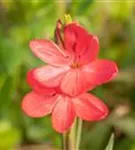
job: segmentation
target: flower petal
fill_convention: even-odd
[[[38,57],[45,62],[48,62],[46,63],[51,64],[55,66],[59,66],[67,64],[71,61],[71,57],[68,52],[61,50],[56,44],[51,41],[47,40],[32,40],[30,43],[30,47],[34,54]]]
[[[103,119],[108,115],[108,109],[106,105],[99,99],[93,95],[86,93],[81,95],[77,98],[75,98],[73,99],[74,105],[76,109],[76,115],[81,118],[85,120],[91,121],[95,121]]]
[[[97,54],[98,56],[99,48],[99,42],[97,37],[92,35],[89,35],[89,36],[88,40],[83,43],[85,43],[85,47],[83,48],[80,47],[78,43],[78,50],[79,48],[84,49],[80,54],[79,57],[79,61],[81,65],[87,64],[95,60],[96,60]]]
[[[99,45],[98,38],[95,36],[91,34],[87,34],[89,33],[82,27],[76,23],[72,23],[66,26],[65,25],[64,34],[65,46],[66,50],[71,51],[75,53],[77,61],[79,59],[82,65],[90,62],[96,59],[97,56],[99,51]]]
[[[94,85],[99,85],[107,82],[113,79],[116,75],[118,71],[118,69],[116,63],[112,61],[106,60],[97,60],[93,62],[88,64],[89,65],[86,65],[82,67],[82,71],[85,77],[85,78],[87,81],[88,82]]]
[[[76,115],[75,116],[75,112],[74,107],[70,98],[65,96],[59,96],[57,100],[58,100],[58,102],[53,110],[52,115],[52,120],[53,128],[58,132],[62,133],[67,131],[71,126],[74,120]]]
[[[35,69],[30,70],[27,74],[27,81],[28,83],[33,89],[34,90],[40,93],[41,94],[45,94],[49,96],[50,94],[50,96],[54,94],[55,92],[56,91],[52,88],[49,88],[43,85],[37,80],[34,78],[34,73]]]
[[[84,41],[87,39],[88,35],[87,31],[82,27],[78,24],[74,22],[70,24],[69,24],[64,27],[64,36],[65,48],[69,51],[77,52],[81,51],[81,49],[77,49],[76,51],[76,48],[77,44],[79,43],[84,45]]]
[[[47,86],[48,87],[55,87],[59,85],[64,75],[68,70],[69,69],[68,65],[67,67],[57,67],[46,65],[48,66],[43,66],[43,67],[35,69],[34,74],[34,78],[43,85]]]
[[[42,117],[49,114],[49,112],[50,114],[53,108],[56,103],[56,96],[46,96],[40,95],[40,94],[33,91],[29,93],[24,97],[24,98],[22,102],[22,108],[25,113],[29,116],[32,117]]]
[[[84,89],[83,80],[83,76],[80,71],[79,69],[70,69],[70,71],[68,71],[61,82],[61,86],[60,86],[62,91],[67,94],[71,96],[75,96],[80,94],[82,93]]]
[[[61,83],[60,87],[62,91],[68,95],[72,96],[76,96],[81,94],[87,90],[89,90],[93,88],[94,87],[95,87],[95,85],[93,86],[92,84],[86,81],[84,75],[81,71],[80,69],[70,69],[65,75],[62,80]]]

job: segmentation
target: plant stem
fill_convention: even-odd
[[[68,133],[63,133],[63,148],[61,149],[65,150],[68,150],[68,144],[69,146],[68,141]]]
[[[82,126],[83,122],[79,117],[78,122],[78,127],[77,132],[76,145],[76,149],[74,150],[79,150],[79,148],[81,140]]]
[[[69,135],[69,150],[75,150],[76,148],[75,149],[76,143],[76,129],[77,121],[76,118],[70,130]]]
[[[69,132],[70,133],[64,133],[63,136],[63,150],[79,150],[79,148],[81,140],[82,125],[82,123],[83,123],[81,119],[79,117],[78,122],[78,124],[77,123],[77,119],[75,120]],[[77,126],[78,125],[78,128],[76,128]],[[77,135],[76,133],[77,130]]]

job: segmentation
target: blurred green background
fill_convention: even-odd
[[[30,118],[24,115],[20,107],[21,102],[24,95],[31,90],[25,80],[27,71],[32,68],[43,64],[40,60],[33,56],[28,45],[30,40],[34,38],[49,38],[53,39],[56,22],[59,18],[63,19],[64,13],[70,13],[73,19],[78,21],[89,31],[99,36],[100,43],[100,58],[105,58],[115,60],[119,67],[119,74],[115,80],[105,85],[96,88],[93,92],[107,103],[110,109],[110,115],[106,120],[96,123],[84,122],[81,144],[81,150],[103,150],[109,139],[111,132],[115,132],[115,150],[135,150],[135,3],[132,1],[125,0],[110,2],[109,1],[105,2],[96,0],[79,0],[73,1],[61,0],[55,1],[57,0],[32,0],[28,1],[22,0],[0,0],[0,150],[37,150],[44,149],[48,150],[55,149],[60,149],[61,145],[61,136],[52,129],[50,117],[48,117],[37,119]]]

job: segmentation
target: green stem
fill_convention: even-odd
[[[78,127],[77,132],[76,145],[76,149],[74,150],[79,150],[81,140],[82,126],[83,122],[79,117],[78,122]]]
[[[77,121],[76,118],[70,130],[69,135],[69,150],[75,150],[76,142],[76,129]]]
[[[83,123],[81,119],[79,117],[78,122],[78,123],[77,125],[77,119],[75,120],[69,132],[70,133],[64,133],[63,136],[63,150],[79,150],[79,148],[81,140],[82,125],[82,123]],[[78,124],[78,127],[77,129],[76,127]],[[77,131],[77,135],[76,133]]]
[[[68,150],[68,133],[63,133],[63,148],[61,149],[65,150]]]
[[[69,132],[63,134],[63,150],[76,150],[75,145],[76,147],[76,118]]]

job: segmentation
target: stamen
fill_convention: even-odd
[[[72,64],[71,67],[72,68],[80,68],[81,65],[78,63],[76,62]]]

